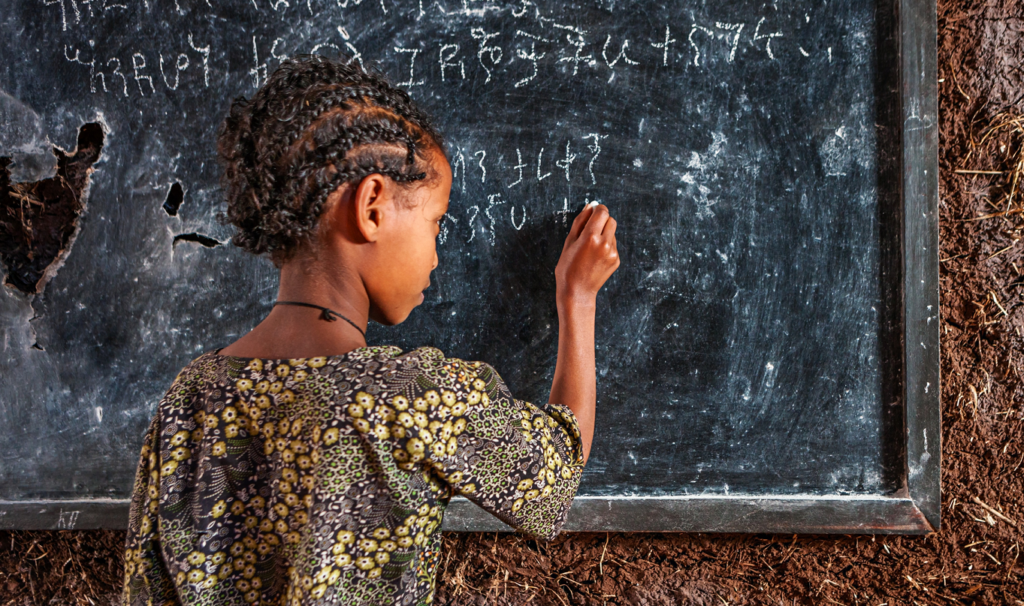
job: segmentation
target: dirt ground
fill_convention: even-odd
[[[1020,551],[1024,526],[1024,379],[1020,376],[1024,355],[1024,244],[1024,135],[1024,2],[1013,0],[991,2],[942,0],[939,7],[940,185],[943,472],[942,532],[923,537],[826,537],[565,533],[547,545],[516,535],[446,533],[436,603],[453,605],[504,604],[598,605],[839,604],[847,605],[1004,604],[1024,606],[1024,563]],[[55,532],[0,532],[0,605],[106,605],[115,600],[120,581],[123,533],[115,531]]]

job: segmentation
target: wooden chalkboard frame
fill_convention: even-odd
[[[788,496],[724,495],[577,497],[564,529],[571,531],[822,533],[890,533],[923,534],[940,529],[940,412],[938,244],[938,147],[936,57],[936,0],[891,0],[891,35],[883,34],[878,63],[888,81],[880,90],[891,91],[892,122],[900,137],[897,157],[891,158],[892,188],[899,192],[897,207],[882,213],[893,238],[894,258],[888,280],[895,295],[889,334],[902,364],[891,372],[898,380],[890,390],[902,401],[903,412],[900,450],[903,463],[901,488],[894,495],[794,495]],[[0,528],[46,529],[125,528],[129,501],[122,499],[0,501]],[[453,531],[498,531],[511,529],[463,498],[453,499],[445,515],[443,529]]]

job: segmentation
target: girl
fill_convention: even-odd
[[[548,405],[515,400],[496,371],[487,364],[451,358],[428,346],[405,352],[394,346],[366,346],[364,331],[369,318],[386,325],[400,324],[421,301],[438,260],[434,243],[447,208],[452,176],[441,136],[406,93],[354,65],[311,55],[285,61],[251,100],[235,99],[217,140],[228,200],[227,219],[238,228],[233,243],[255,254],[268,254],[280,271],[279,298],[265,320],[235,343],[197,358],[181,371],[160,404],[145,438],[131,502],[124,591],[125,604],[222,605],[269,604],[423,604],[432,602],[443,514],[451,495],[463,495],[511,526],[546,540],[559,534],[589,453],[596,400],[594,330],[596,293],[618,266],[614,221],[604,206],[589,206],[575,219],[555,270],[559,332],[558,357]]]

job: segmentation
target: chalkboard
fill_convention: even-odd
[[[229,245],[231,231],[215,218],[225,207],[214,153],[217,128],[234,96],[251,96],[284,57],[314,52],[379,66],[431,113],[448,140],[455,182],[438,245],[440,262],[425,301],[400,327],[370,326],[368,343],[439,347],[446,355],[491,362],[521,400],[546,400],[556,359],[557,333],[553,270],[572,216],[588,201],[603,201],[617,218],[621,267],[600,294],[597,323],[598,405],[594,446],[567,528],[574,530],[658,530],[788,532],[925,532],[938,527],[939,491],[935,7],[929,0],[760,1],[530,0],[7,0],[0,22],[0,170],[6,230],[0,252],[7,286],[0,290],[0,528],[122,527],[143,432],[167,386],[190,359],[236,340],[268,313],[277,289],[274,267]],[[444,520],[447,529],[491,530],[501,525],[466,501],[455,501]],[[26,212],[38,229],[29,247],[22,224]]]

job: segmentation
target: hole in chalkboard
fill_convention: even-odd
[[[167,198],[162,207],[169,216],[176,216],[183,201],[184,193],[180,183],[175,182],[170,189]]]
[[[179,234],[174,237],[172,244],[172,246],[176,245],[179,241],[194,242],[208,248],[213,248],[221,245],[222,242],[208,236],[194,232],[191,233]]]
[[[75,152],[70,154],[56,145],[51,148],[56,160],[56,169],[53,177],[35,181],[12,182],[10,167],[13,163],[11,157],[0,157],[0,261],[6,269],[6,284],[26,294],[38,294],[61,266],[69,253],[80,227],[79,219],[86,206],[86,191],[94,165],[99,159],[104,142],[104,132],[100,123],[87,123],[79,128]]]

